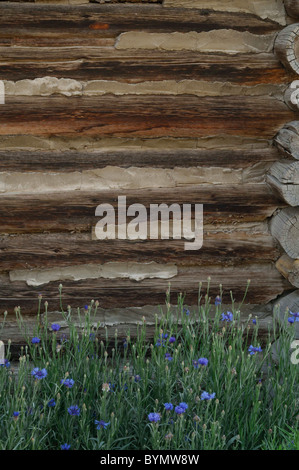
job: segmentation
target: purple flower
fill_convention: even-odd
[[[172,361],[173,359],[169,353],[166,353],[165,355],[165,359],[169,361]]]
[[[165,410],[169,411],[173,410],[173,404],[171,403],[164,403]]]
[[[215,304],[216,306],[221,305],[222,301],[221,297],[220,296],[216,296],[215,300]]]
[[[190,315],[190,310],[186,308],[183,309],[185,310],[183,310],[187,317],[188,316]]]
[[[161,417],[160,419],[160,414],[153,412],[154,413],[150,413],[148,416],[149,421],[152,422],[156,422],[160,421]]]
[[[61,450],[69,450],[71,446],[66,443],[62,445],[61,446]]]
[[[255,326],[257,323],[256,319],[253,319],[252,322]]]
[[[45,378],[47,375],[47,370],[45,368],[41,369],[37,368],[34,368],[31,373],[31,374],[34,378],[39,380]]]
[[[188,404],[184,402],[180,402],[182,403],[179,403],[179,407],[180,407],[186,411],[188,408]]]
[[[73,405],[68,408],[68,413],[72,416],[79,416],[80,414],[80,407],[79,409],[78,405]]]
[[[231,322],[233,321],[233,316],[232,312],[227,311],[226,315],[225,313],[222,313],[222,319],[221,319],[222,321]]]
[[[292,324],[295,322],[295,318],[291,317],[289,317],[288,320],[289,323]]]
[[[95,429],[99,430],[103,428],[104,429],[108,428],[107,427],[110,423],[111,422],[106,422],[102,420],[95,420],[95,424],[97,425],[97,428]]]
[[[20,414],[20,412],[18,411],[14,411],[13,414],[13,418],[16,419],[17,419]]]
[[[215,393],[209,394],[208,392],[204,391],[203,391],[201,395],[201,400],[210,400],[215,398]]]
[[[33,337],[31,341],[32,344],[36,344],[40,343],[40,338],[36,337]]]
[[[59,331],[61,327],[59,324],[52,324],[51,327],[54,332]]]
[[[293,322],[291,322],[289,323],[299,322],[299,312],[295,313],[294,313],[290,311],[289,310],[290,315],[291,315],[293,316],[289,318],[293,318]],[[289,319],[288,320],[289,322]]]
[[[262,352],[262,350],[260,346],[259,347],[255,347],[251,345],[250,346],[248,349],[248,353],[249,351],[250,355],[253,355],[257,353],[258,352]]]
[[[71,379],[63,379],[59,382],[64,385],[66,386],[64,387],[71,388],[72,388],[75,382],[74,380],[70,378]]]
[[[134,380],[137,384],[137,382],[141,381],[141,379],[140,375],[136,375],[134,376]]]
[[[8,368],[10,367],[10,363],[7,358],[6,360],[5,358],[4,363],[0,363],[0,368],[1,366],[4,367]]]
[[[169,338],[169,343],[171,344],[175,342],[176,340],[176,338],[172,336],[172,337]]]
[[[86,310],[88,310],[88,305],[85,305],[84,308]]]
[[[51,407],[55,407],[56,403],[54,399],[52,399],[48,402],[48,406]]]

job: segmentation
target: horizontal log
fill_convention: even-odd
[[[271,223],[271,232],[274,237],[278,240],[282,247],[290,257],[294,259],[299,258],[299,208],[288,208],[280,211],[272,218]]]
[[[56,267],[82,265],[90,263],[101,264],[108,262],[127,261],[141,262],[174,263],[178,265],[193,265],[202,266],[206,265],[237,266],[242,263],[276,261],[280,253],[271,235],[266,232],[258,232],[250,229],[237,230],[231,227],[218,231],[205,229],[203,247],[197,252],[184,250],[184,240],[153,240],[135,241],[113,240],[92,240],[90,234],[33,234],[17,236],[0,236],[0,271],[10,271],[15,269],[52,268]]]
[[[298,0],[284,0],[285,7],[288,14],[290,16],[294,18],[299,18],[299,5]]]
[[[47,76],[61,78],[70,78],[80,80],[111,80],[135,82],[141,80],[147,80],[158,81],[171,79],[176,80],[190,79],[223,82],[227,82],[252,86],[259,84],[282,84],[289,83],[297,78],[296,72],[286,70],[272,53],[244,54],[203,53],[187,51],[162,51],[118,50],[112,47],[84,47],[68,46],[57,47],[51,47],[0,47],[0,74],[2,80],[12,80],[33,79]]]
[[[268,19],[262,19],[252,14],[240,12],[231,12],[208,10],[196,10],[190,15],[182,8],[171,8],[165,9],[160,5],[122,5],[118,4],[110,5],[100,4],[78,5],[43,5],[17,4],[2,2],[0,6],[0,44],[15,45],[35,45],[43,47],[60,44],[94,46],[100,38],[115,38],[125,31],[138,31],[155,33],[180,32],[201,32],[229,28],[239,31],[248,31],[254,34],[265,34],[278,31],[282,28],[278,23]]]
[[[274,46],[275,52],[277,56],[286,68],[295,72],[298,74],[299,72],[299,23],[295,23],[288,26],[281,31],[277,36]]]
[[[278,133],[274,139],[274,143],[283,156],[290,158],[290,157],[294,159],[299,160],[299,121],[292,121],[284,126]]]
[[[83,134],[87,136],[109,136],[126,137],[130,136],[155,137],[171,136],[178,137],[198,137],[219,134],[254,136],[270,138],[281,128],[284,123],[294,117],[294,113],[282,102],[270,96],[239,96],[205,97],[200,98],[188,95],[161,97],[163,96],[123,96],[119,97],[108,95],[96,98],[92,97],[69,98],[57,96],[43,97],[7,97],[5,106],[2,107],[0,117],[0,135],[12,135],[27,134],[41,136],[58,135],[73,136]]]
[[[205,292],[208,275],[212,278],[209,294],[213,297],[219,294],[219,284],[225,286],[223,301],[229,303],[231,290],[236,301],[241,301],[244,295],[248,278],[252,279],[247,299],[248,303],[261,304],[269,302],[285,291],[291,289],[289,282],[285,280],[271,263],[263,265],[226,268],[209,266],[196,269],[192,269],[179,273],[176,277],[171,279],[171,302],[176,304],[179,293],[186,294],[185,303],[190,304],[196,304],[198,300],[198,294],[199,282],[203,282]],[[122,279],[90,279],[76,282],[63,281],[63,304],[66,308],[69,303],[75,308],[82,307],[92,299],[100,301],[100,307],[105,308],[141,307],[145,305],[157,305],[165,303],[165,294],[169,284],[169,280],[157,279],[145,279],[139,282]],[[58,282],[49,283],[35,288],[27,286],[24,281],[8,282],[2,281],[0,285],[0,311],[8,310],[11,314],[16,306],[20,306],[24,314],[36,314],[38,302],[37,297],[40,292],[43,296],[43,302],[48,301],[50,310],[59,310]]]
[[[27,194],[11,196],[0,195],[0,216],[2,233],[14,233],[54,231],[90,231],[98,220],[95,216],[95,210],[98,205],[104,203],[112,204],[117,210],[119,191],[110,190],[99,192],[84,192],[80,191],[72,192],[33,194]],[[261,221],[271,216],[277,208],[284,207],[278,197],[274,195],[266,184],[226,185],[224,190],[223,185],[208,185],[204,185],[187,188],[160,190],[126,190],[127,206],[136,203],[143,204],[148,210],[151,204],[191,204],[193,209],[195,203],[204,205],[204,222],[208,223]]]
[[[299,259],[295,260],[291,258],[287,255],[286,254],[279,258],[280,259],[276,262],[276,266],[278,270],[293,286],[298,288],[299,286]]]
[[[279,156],[277,149],[273,147],[252,149],[244,148],[220,149],[188,149],[182,148],[162,149],[102,149],[90,151],[46,151],[22,150],[0,150],[0,172],[33,172],[57,171],[64,172],[82,171],[110,166],[125,168],[133,167],[144,168],[151,167],[172,169],[176,167],[186,168],[193,167],[215,167],[236,169],[253,167],[261,162],[268,163],[275,162]]]

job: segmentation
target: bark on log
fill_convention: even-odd
[[[58,135],[71,137],[82,133],[86,136],[109,136],[126,137],[130,136],[155,137],[171,136],[178,137],[196,137],[220,134],[251,136],[270,138],[281,128],[284,123],[294,117],[294,113],[282,102],[270,96],[261,96],[255,97],[245,96],[201,97],[186,95],[164,97],[160,96],[123,96],[119,97],[108,95],[96,98],[92,97],[70,98],[55,96],[49,97],[34,97],[34,101],[29,97],[7,97],[5,106],[1,108],[0,123],[0,135],[13,135],[26,134],[40,136]]]
[[[287,255],[285,254],[277,261],[276,266],[279,272],[294,286],[298,288],[299,286],[299,259],[294,260]]]
[[[279,242],[283,248],[290,257],[294,259],[299,258],[299,208],[288,208],[280,211],[272,218],[271,223],[271,230],[272,234]]]
[[[288,26],[281,31],[276,38],[274,47],[277,56],[284,66],[290,70],[294,71],[295,73],[299,74],[299,23],[295,23]]]
[[[299,161],[299,121],[294,121],[285,125],[277,134],[274,139],[274,143],[282,154],[283,155],[288,158],[293,158]]]

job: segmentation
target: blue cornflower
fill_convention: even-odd
[[[185,316],[189,316],[190,314],[190,310],[186,308],[184,308],[183,312],[187,315]]]
[[[291,315],[293,316],[289,318],[293,318],[293,322],[291,322],[289,323],[299,322],[299,312],[295,313],[294,313],[290,311],[289,310],[290,315]]]
[[[221,319],[222,321],[231,322],[233,321],[233,316],[232,312],[227,311],[226,315],[225,313],[222,313],[222,319]]]
[[[214,399],[216,394],[215,393],[209,394],[208,392],[204,391],[203,391],[201,395],[201,400],[209,400]]]
[[[221,305],[222,301],[221,297],[220,296],[216,296],[215,300],[215,304],[216,306]]]
[[[171,403],[164,403],[164,406],[165,410],[169,411],[173,410],[173,404]]]
[[[84,308],[86,310],[88,310],[89,306],[88,308],[88,305],[85,305]]]
[[[179,415],[184,414],[186,410],[186,409],[180,406],[176,406],[175,409],[175,413]]]
[[[31,373],[31,374],[34,378],[39,380],[45,378],[47,375],[47,370],[45,368],[41,369],[37,368],[34,368]]]
[[[54,332],[59,331],[61,327],[59,324],[52,324],[51,327]]]
[[[150,413],[148,416],[149,421],[152,422],[156,422],[160,421],[161,417],[160,419],[160,414],[153,412],[154,413]]]
[[[252,322],[255,326],[257,323],[256,319],[253,319]]]
[[[248,349],[248,353],[249,351],[250,355],[253,355],[257,353],[258,352],[262,352],[262,350],[260,346],[259,347],[255,347],[251,345],[250,346]]]
[[[54,399],[52,399],[48,402],[48,406],[51,407],[55,407],[56,403]]]
[[[172,361],[173,359],[169,353],[166,353],[165,355],[165,359],[169,361]]]
[[[33,337],[31,341],[32,344],[36,344],[40,343],[41,339],[40,341],[40,338],[36,337]]]
[[[71,446],[66,443],[62,445],[61,446],[61,450],[69,450]]]
[[[292,324],[295,322],[295,318],[291,317],[289,317],[288,320],[289,323]]]
[[[75,382],[74,380],[70,378],[71,379],[63,379],[59,382],[64,385],[66,386],[64,387],[71,388],[72,388]]]
[[[94,341],[95,339],[95,333],[90,333],[89,338],[90,341]]]
[[[107,427],[110,423],[111,422],[106,422],[102,420],[95,420],[95,424],[97,425],[97,428],[95,429],[99,430],[103,428],[104,429],[108,428]]]
[[[18,411],[14,411],[13,414],[13,418],[16,419],[17,419],[20,414],[20,412]]]
[[[126,348],[128,347],[127,339],[125,337],[123,340],[123,347]]]
[[[68,408],[68,413],[72,416],[79,416],[80,414],[80,407],[79,409],[78,405],[73,405]]]
[[[179,407],[183,408],[185,410],[189,409],[188,408],[188,404],[184,402],[180,402],[182,403],[179,403]]]
[[[199,365],[203,366],[207,366],[209,361],[207,360],[209,359],[204,358],[200,358],[196,361],[195,359],[193,362],[194,367],[197,369],[198,369]]]
[[[176,338],[172,336],[172,337],[169,338],[169,343],[171,344],[175,342],[176,340]]]
[[[137,384],[137,382],[141,381],[141,379],[140,375],[136,375],[134,376],[134,380]]]
[[[10,367],[10,361],[9,363],[8,359],[4,359],[4,363],[0,363],[0,366],[8,368]]]

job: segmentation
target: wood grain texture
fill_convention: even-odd
[[[285,254],[281,257],[280,257],[276,264],[276,266],[278,270],[293,286],[298,288],[299,286],[299,259],[294,260],[287,255]]]
[[[65,46],[57,47],[55,41],[51,47],[24,47],[20,46],[8,47],[0,46],[0,72],[2,80],[20,80],[48,76],[60,78],[70,78],[80,80],[114,80],[135,82],[139,80],[147,80],[188,79],[227,82],[244,85],[271,84],[280,84],[289,83],[298,77],[294,71],[286,70],[276,57],[272,53],[250,54],[201,53],[188,51],[163,51],[115,50],[109,42],[107,47],[99,47]]]
[[[280,157],[276,147],[268,147],[255,149],[237,148],[228,149],[189,149],[181,148],[167,149],[163,148],[159,149],[99,149],[91,151],[78,151],[70,150],[64,151],[26,150],[22,149],[14,150],[0,150],[0,172],[9,171],[36,172],[53,171],[66,172],[81,171],[110,166],[125,168],[133,167],[144,168],[150,167],[171,169],[177,167],[185,168],[198,166],[205,167],[243,169],[252,167],[257,164],[274,162]]]
[[[299,18],[299,4],[298,0],[284,0],[285,7],[288,14],[290,16],[294,18]]]
[[[202,248],[199,252],[184,251],[184,240],[153,240],[135,241],[113,240],[92,240],[90,234],[72,234],[64,233],[42,234],[26,234],[19,236],[0,236],[0,271],[6,271],[16,269],[50,268],[64,266],[80,265],[92,263],[102,264],[106,262],[125,261],[145,262],[154,261],[158,263],[175,263],[179,265],[194,266],[238,266],[242,263],[261,263],[267,261],[276,261],[280,252],[272,236],[268,233],[251,231],[250,228],[242,230],[235,230],[230,225],[226,230],[212,231],[208,230],[204,231],[204,243]]]
[[[240,302],[243,298],[249,275],[251,279],[251,284],[247,299],[248,303],[267,303],[285,290],[291,290],[292,286],[281,275],[274,266],[267,264],[257,266],[251,265],[250,272],[246,266],[229,268],[215,267],[209,266],[198,270],[190,269],[186,272],[179,273],[176,277],[171,279],[171,302],[176,303],[178,293],[186,293],[186,304],[197,304],[199,282],[203,282],[205,287],[208,276],[212,277],[210,295],[214,297],[219,294],[219,284],[223,285],[225,289],[223,297],[224,302],[230,303],[230,290],[232,290],[235,299]],[[82,307],[92,299],[99,300],[101,307],[105,308],[122,307],[164,304],[166,291],[169,285],[169,280],[157,279],[147,279],[139,282],[122,279],[113,280],[101,279],[90,279],[76,282],[63,281],[63,303],[65,307],[70,303],[73,308]],[[0,285],[0,305],[11,313],[16,306],[20,306],[26,314],[36,314],[38,302],[37,298],[40,292],[43,296],[43,302],[48,300],[50,312],[59,308],[58,282],[52,282],[36,288],[28,287],[24,281],[11,282],[2,281]]]
[[[295,259],[299,258],[299,207],[295,208],[287,208],[280,211],[272,218],[271,223],[271,232],[273,236],[277,239],[289,257]]]
[[[0,119],[0,135],[17,135],[22,134],[42,136],[56,135],[67,136],[86,135],[84,136],[151,137],[161,137],[165,136],[182,137],[198,137],[221,134],[264,137],[271,138],[282,127],[285,122],[294,118],[295,114],[282,102],[270,96],[238,96],[210,97],[196,97],[188,95],[172,96],[123,96],[119,97],[108,95],[95,98],[91,97],[69,98],[57,96],[43,97],[7,97],[6,103],[1,110]]]
[[[111,191],[97,192],[67,192],[43,194],[31,194],[0,196],[0,216],[2,233],[22,233],[52,231],[90,231],[98,220],[95,216],[95,209],[99,204],[108,203],[117,208],[119,191]],[[169,205],[173,203],[184,204],[191,204],[193,209],[196,203],[204,205],[204,219],[206,223],[228,223],[255,221],[261,221],[271,216],[277,208],[285,206],[266,184],[254,184],[227,186],[206,184],[189,188],[159,190],[126,190],[124,194],[127,198],[127,207],[134,203],[143,204],[147,209],[152,204],[158,204],[165,203]]]
[[[298,74],[299,72],[299,23],[295,23],[288,26],[281,31],[277,36],[274,46],[275,52],[277,56],[286,68],[293,71]]]

